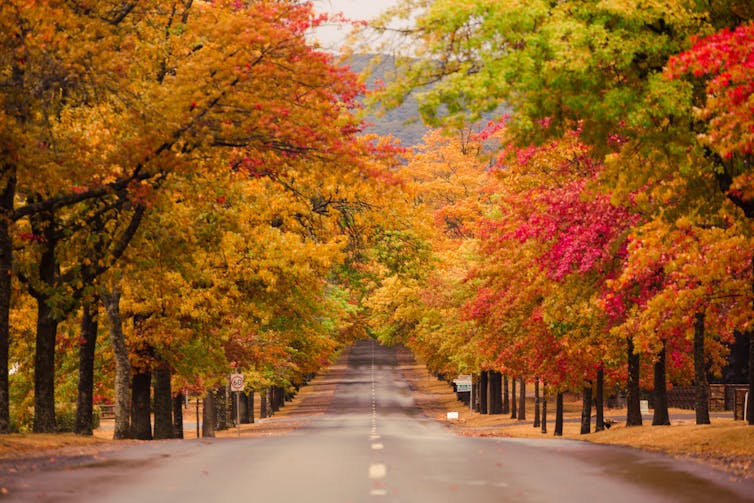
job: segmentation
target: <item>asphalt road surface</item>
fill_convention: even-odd
[[[734,481],[727,475],[695,464],[633,450],[571,441],[458,437],[417,410],[406,383],[401,379],[394,352],[366,340],[351,348],[348,371],[339,383],[330,410],[291,433],[277,437],[150,442],[120,449],[71,469],[30,471],[3,482],[10,492],[1,501],[162,503],[175,502],[274,502],[295,503],[400,502],[411,503],[548,502],[610,503],[701,502],[729,503],[754,501],[754,481]]]

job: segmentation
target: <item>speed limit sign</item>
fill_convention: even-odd
[[[230,387],[231,391],[238,392],[243,391],[244,387],[244,378],[243,374],[235,373],[236,374],[231,374],[230,379]]]

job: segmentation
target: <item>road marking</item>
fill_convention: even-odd
[[[372,445],[372,449],[375,450],[382,450],[384,446],[383,445],[382,443],[373,443]]]
[[[373,489],[370,491],[370,495],[373,496],[383,496],[387,495],[387,491],[384,489]]]
[[[376,463],[369,466],[369,479],[383,479],[386,475],[386,465],[380,463]]]

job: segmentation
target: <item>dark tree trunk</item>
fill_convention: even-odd
[[[265,418],[267,417],[267,390],[262,390],[260,393],[260,418],[264,419]]]
[[[525,378],[523,375],[520,379],[519,388],[520,394],[519,401],[519,405],[518,420],[522,421],[526,420],[526,383]]]
[[[749,389],[748,394],[749,398],[747,404],[747,420],[749,425],[754,425],[754,330],[749,330],[749,352],[748,367]]]
[[[147,369],[142,369],[136,371],[132,378],[132,382],[131,437],[140,440],[152,440],[151,416],[150,403],[151,379],[151,372]]]
[[[0,175],[3,184],[0,193],[0,434],[10,433],[9,377],[10,310],[11,304],[13,253],[13,243],[11,233],[11,223],[13,219],[15,194],[16,190],[16,172],[14,166],[5,163],[6,153],[0,154],[3,159]]]
[[[748,397],[746,416],[749,425],[754,425],[754,329],[749,329],[749,347],[748,370],[748,378],[749,382]],[[752,294],[754,294],[754,256],[752,256],[751,273],[751,282]],[[752,308],[754,311],[754,300],[753,302]],[[0,268],[0,273],[3,271]]]
[[[533,427],[536,428],[541,426],[540,405],[540,395],[539,378],[534,378],[534,406],[535,404],[534,411],[534,422]]]
[[[55,409],[54,386],[55,367],[54,363],[55,351],[55,344],[58,324],[51,309],[43,299],[38,299],[38,311],[34,375],[35,382],[33,432],[38,433],[55,432]]]
[[[125,439],[129,437],[131,429],[130,424],[130,378],[131,368],[123,330],[123,323],[119,305],[121,293],[116,286],[111,292],[102,291],[101,298],[107,313],[109,325],[110,342],[113,350],[115,365],[115,380],[114,384],[115,392],[115,421],[113,439]]]
[[[489,414],[503,414],[502,401],[502,373],[495,371],[489,371],[488,384],[490,391],[488,399]]]
[[[627,342],[628,376],[626,400],[627,404],[627,419],[626,426],[642,426],[642,418],[640,404],[640,355],[634,352],[634,345],[632,339],[628,337]]]
[[[240,424],[249,424],[249,401],[248,396],[245,392],[241,392],[239,396],[240,400]]]
[[[214,390],[215,400],[215,408],[216,412],[215,415],[216,419],[215,430],[220,431],[228,429],[228,418],[226,392],[226,388],[224,385],[220,385]]]
[[[217,421],[217,415],[215,399],[215,390],[209,390],[203,400],[202,425],[202,438],[210,438],[215,437],[215,425]]]
[[[479,389],[480,405],[480,414],[489,414],[488,401],[489,392],[488,385],[488,372],[483,370],[480,373]]]
[[[596,419],[595,432],[604,431],[604,369],[601,364],[597,371],[595,403],[596,411]]]
[[[249,413],[249,423],[255,423],[255,393],[252,389],[249,393],[249,403],[248,407]]]
[[[77,392],[77,405],[74,432],[79,435],[91,436],[93,432],[93,406],[94,372],[95,351],[98,327],[98,306],[96,301],[84,304],[82,312],[81,329],[81,335],[79,347],[79,376]]]
[[[172,398],[173,412],[173,427],[175,438],[184,439],[183,412],[185,397],[184,392],[180,392]]]
[[[580,434],[587,434],[591,433],[591,423],[592,401],[592,382],[586,382],[582,391],[582,406],[581,423]]]
[[[155,370],[154,381],[154,439],[164,439],[175,438],[172,415],[173,403],[171,385],[171,375],[170,370],[165,366],[161,365]]]
[[[563,415],[564,417],[563,408],[563,392],[558,392],[556,396],[556,412],[555,425],[554,436],[563,436]]]
[[[38,263],[39,288],[30,287],[37,303],[36,341],[34,367],[34,410],[33,431],[37,433],[54,432],[56,427],[55,420],[55,347],[57,335],[58,321],[56,314],[48,303],[49,297],[55,293],[45,291],[55,287],[58,269],[56,261],[56,255],[57,233],[53,216],[49,213],[44,213],[34,218],[32,222],[32,229],[35,235],[42,236],[42,251]]]
[[[706,373],[704,341],[705,333],[705,317],[704,313],[696,313],[694,319],[694,357],[695,379],[695,404],[696,424],[710,424],[709,409],[709,391]]]
[[[515,378],[511,378],[511,401],[510,405],[511,413],[511,418],[516,420],[518,411],[517,408],[516,385],[516,381]]]
[[[547,434],[547,405],[548,399],[547,390],[547,386],[545,381],[543,381],[542,388],[542,402],[541,425],[541,431],[543,434]]]
[[[502,395],[503,400],[502,407],[502,414],[510,414],[510,402],[509,397],[508,380],[508,376],[504,374],[502,383],[503,389]]]
[[[239,420],[239,410],[238,405],[239,399],[238,394],[239,392],[230,391],[228,395],[229,403],[229,410],[228,421],[229,427],[236,427]]]
[[[666,380],[666,349],[664,341],[662,348],[654,365],[654,376],[653,405],[654,405],[652,425],[670,425]]]

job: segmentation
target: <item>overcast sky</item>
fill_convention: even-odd
[[[396,4],[399,0],[313,0],[315,10],[322,12],[335,13],[342,12],[345,17],[354,20],[370,20],[379,15],[388,8]],[[350,30],[348,26],[338,29],[332,26],[326,26],[317,30],[317,37],[325,48],[337,49],[343,42]]]

